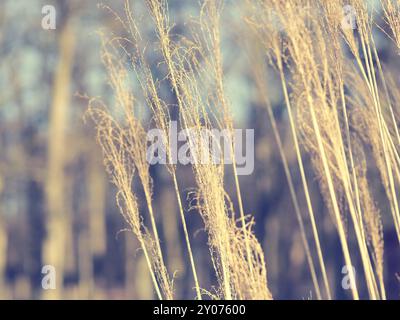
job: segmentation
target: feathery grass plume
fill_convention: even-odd
[[[274,62],[283,63],[291,73],[292,79],[288,81],[281,75],[284,94],[290,119],[290,105],[295,106],[297,118],[293,126],[301,135],[303,145],[312,157],[315,170],[318,176],[324,198],[333,215],[341,243],[346,263],[351,266],[351,259],[349,247],[345,232],[346,213],[350,213],[351,220],[359,249],[369,294],[372,299],[385,298],[381,263],[380,254],[373,254],[373,259],[380,262],[374,264],[381,290],[379,292],[367,245],[371,232],[377,240],[382,238],[378,227],[372,228],[369,222],[375,220],[363,218],[378,215],[366,215],[365,203],[371,204],[370,195],[365,188],[365,180],[359,172],[360,164],[355,159],[349,119],[349,101],[345,93],[348,86],[344,66],[350,62],[345,58],[341,42],[344,39],[353,55],[361,75],[373,99],[373,104],[379,130],[376,138],[384,148],[385,160],[383,164],[389,178],[389,192],[394,199],[395,192],[394,177],[397,171],[392,160],[397,158],[397,150],[390,133],[388,121],[383,117],[373,59],[380,63],[372,34],[372,19],[365,4],[358,1],[351,2],[357,13],[357,38],[353,29],[339,30],[343,16],[342,2],[308,1],[298,1],[284,2],[276,0],[259,1],[261,8],[266,8],[264,17],[255,25],[265,42],[265,46],[272,49],[269,57]],[[279,36],[278,40],[267,40],[271,35],[270,30],[266,31],[265,25],[272,25],[272,32],[278,27],[282,30],[274,33]],[[393,200],[395,225],[398,219],[397,200]],[[358,290],[352,287],[353,298],[358,299]],[[378,251],[379,241],[376,241],[371,251]],[[286,82],[292,91],[291,99],[288,95]],[[383,69],[378,65],[381,75]],[[261,10],[256,12],[256,16],[260,14]]]
[[[392,212],[394,212],[389,183],[389,179],[385,164],[383,149],[379,135],[379,125],[372,109],[373,103],[373,99],[362,77],[352,70],[348,73],[349,83],[353,84],[348,86],[353,95],[348,99],[352,109],[351,116],[351,123],[354,130],[366,146],[372,150],[372,155],[381,178],[383,186],[389,201]],[[368,183],[366,175],[366,162],[363,154],[363,150],[360,146],[357,153],[361,155],[361,161],[359,161],[359,170],[358,177],[362,204],[363,212],[363,218],[365,222],[365,231],[368,243],[371,249],[376,271],[380,286],[381,296],[385,298],[385,292],[383,274],[383,229],[379,211],[372,199],[368,187]]]
[[[353,143],[358,165],[357,169],[357,174],[358,184],[360,191],[361,204],[363,215],[365,233],[368,244],[371,250],[377,276],[379,280],[381,296],[384,299],[386,295],[384,286],[383,265],[384,244],[383,241],[383,229],[380,212],[375,203],[370,190],[367,177],[367,170],[366,157],[361,142],[357,138],[352,138]]]
[[[362,198],[369,198],[370,194],[367,188],[360,189],[357,174],[357,167],[361,165],[354,160],[353,149],[353,142],[350,133],[348,114],[348,108],[345,93],[345,81],[343,75],[346,62],[340,47],[338,30],[335,26],[335,20],[330,20],[330,16],[329,6],[325,6],[326,2],[322,2],[323,14],[321,15],[322,19],[321,23],[327,31],[325,36],[328,40],[327,44],[332,43],[333,45],[326,48],[331,50],[326,50],[328,58],[330,58],[324,66],[326,70],[333,65],[331,79],[333,80],[327,82],[328,90],[328,95],[331,99],[332,105],[336,107],[338,113],[334,119],[338,119],[337,124],[337,129],[345,132],[341,134],[343,137],[342,147],[345,158],[344,167],[346,171],[343,179],[345,188],[345,193],[353,224],[359,226],[355,227],[355,231],[358,243],[370,294],[372,298],[378,297],[377,290],[375,280],[373,276],[373,270],[365,243],[366,241],[364,232],[363,217]],[[382,289],[382,298],[385,298],[384,291]],[[381,288],[383,288],[383,283],[381,282]],[[338,92],[335,98],[335,91]],[[383,280],[383,276],[378,279]],[[346,180],[348,181],[346,189]],[[337,98],[337,103],[334,102]]]
[[[383,181],[387,191],[389,200],[391,203],[391,211],[398,238],[400,242],[400,212],[397,195],[399,184],[398,177],[400,158],[395,139],[398,143],[398,125],[390,100],[386,81],[377,51],[372,31],[374,21],[367,4],[359,0],[355,0],[351,2],[356,11],[357,21],[357,31],[358,45],[351,44],[357,42],[353,39],[356,33],[344,33],[344,37],[347,42],[355,60],[361,75],[368,89],[367,93],[371,98],[373,108],[372,112],[375,116],[371,120],[376,122],[378,130],[376,139],[371,140],[376,143],[376,149],[381,149],[383,158],[383,166],[377,166],[381,172],[381,177],[385,177],[388,179]],[[383,105],[383,96],[381,90],[385,93],[389,102],[387,106]],[[390,127],[395,129],[392,133]],[[382,86],[378,83],[381,82]]]
[[[400,50],[400,4],[398,0],[380,0],[383,11],[385,16],[385,20],[386,22],[389,26],[392,32],[392,36],[391,36],[387,34],[390,39],[394,42],[399,50]]]
[[[299,124],[303,133],[305,146],[313,156],[313,163],[319,175],[322,188],[324,195],[329,207],[333,210],[339,234],[344,231],[343,214],[349,211],[354,229],[364,270],[365,277],[369,293],[372,299],[378,298],[377,287],[363,232],[358,192],[357,180],[349,178],[352,176],[349,166],[349,148],[345,142],[339,111],[340,100],[338,86],[342,86],[344,82],[337,82],[338,74],[329,66],[334,65],[333,59],[338,59],[340,55],[329,53],[336,47],[328,45],[324,22],[314,17],[318,17],[318,11],[310,10],[309,14],[305,13],[306,21],[299,26],[307,35],[306,46],[299,42],[299,38],[291,35],[295,30],[288,31],[288,37],[290,41],[289,50],[296,66],[296,75],[298,80],[295,84],[294,90],[296,94],[295,100],[299,117]],[[349,254],[347,240],[342,238],[342,245]],[[347,207],[341,207],[341,198]],[[354,289],[352,297],[357,298]],[[288,19],[286,25],[290,25]]]
[[[208,57],[202,62],[208,64],[208,74],[215,86],[215,94],[211,97],[214,108],[213,109],[221,130],[225,130],[229,135],[228,152],[231,158],[237,198],[240,216],[244,237],[248,262],[251,268],[251,255],[250,242],[249,238],[251,235],[247,235],[245,218],[237,170],[235,155],[235,143],[233,131],[234,127],[230,104],[225,92],[223,76],[223,60],[221,52],[220,23],[220,17],[224,4],[223,0],[219,0],[215,1],[205,0],[202,6],[200,14],[200,33],[192,32],[197,39],[196,43],[199,48],[201,45],[201,37],[205,45],[203,55]],[[250,269],[250,276],[253,277],[253,270]]]
[[[282,85],[290,119],[290,107],[292,103],[297,107],[296,111],[298,115],[303,116],[304,121],[298,120],[292,127],[299,126],[298,130],[302,133],[304,145],[311,141],[312,148],[307,150],[312,153],[317,172],[320,171],[321,182],[325,184],[325,198],[333,213],[339,233],[345,258],[347,263],[351,262],[347,241],[345,237],[342,217],[343,211],[339,204],[337,192],[338,181],[332,172],[332,161],[336,161],[339,166],[343,169],[341,173],[343,181],[347,182],[348,176],[347,168],[344,156],[344,149],[335,105],[331,107],[329,103],[336,103],[337,98],[334,84],[331,76],[328,62],[325,53],[327,49],[317,7],[317,2],[307,3],[300,1],[288,4],[277,1],[269,1],[268,3],[275,14],[275,18],[285,35],[285,39],[280,41],[284,43],[288,54],[293,61],[289,67],[293,77],[290,85],[295,95],[291,102],[288,97],[285,78],[281,70]],[[279,47],[275,45],[275,58],[278,62],[282,60]],[[334,147],[333,151],[326,147],[327,143]],[[357,292],[353,289],[353,296],[357,297]],[[292,129],[294,138],[297,131]],[[348,183],[346,183],[347,189],[347,194],[350,193],[348,189]],[[302,157],[298,156],[300,165]],[[329,153],[337,157],[329,157]],[[353,221],[357,215],[353,214]]]
[[[142,38],[139,29],[135,20],[134,13],[130,5],[129,0],[125,0],[125,8],[126,23],[120,18],[125,30],[130,38],[122,38],[118,39],[119,45],[122,49],[132,61],[132,67],[135,72],[146,102],[146,105],[150,111],[157,128],[165,134],[161,135],[163,139],[162,143],[165,149],[168,160],[166,164],[167,169],[172,176],[175,191],[178,202],[179,211],[185,238],[187,248],[195,284],[197,299],[201,300],[201,292],[193,255],[182,202],[179,185],[176,174],[176,166],[173,160],[171,141],[169,140],[170,135],[171,118],[168,105],[159,97],[158,90],[158,85],[154,79],[150,68],[146,62],[144,51],[140,46]],[[129,48],[126,48],[126,43],[133,47],[133,52],[129,52]]]
[[[113,39],[107,41],[103,37],[102,42],[102,60],[106,68],[110,85],[113,89],[115,100],[115,105],[113,109],[108,109],[104,103],[96,99],[92,99],[89,104],[89,112],[96,124],[98,135],[98,140],[103,150],[107,170],[118,190],[117,202],[121,212],[137,237],[145,255],[157,294],[159,298],[173,299],[173,293],[172,284],[165,266],[152,205],[152,186],[146,154],[147,142],[146,133],[138,117],[137,101],[129,88],[128,73],[119,55]],[[137,201],[132,190],[132,183],[136,172],[143,188],[152,229],[152,237],[144,227],[139,214]]]
[[[320,265],[324,283],[327,299],[331,298],[330,286],[328,280],[317,227],[315,219],[307,180],[305,172],[299,144],[298,133],[295,122],[286,82],[284,67],[287,62],[287,54],[285,51],[285,41],[279,29],[283,27],[280,23],[278,14],[273,7],[273,3],[266,1],[259,1],[255,3],[250,1],[249,3],[253,6],[253,16],[247,20],[249,24],[256,34],[264,48],[266,56],[270,63],[277,71],[281,81],[283,93],[287,107],[291,132],[293,139],[303,187],[304,189],[315,245],[317,249],[318,260]],[[318,298],[319,286],[316,282],[316,278],[311,256],[308,257],[311,273]],[[273,126],[275,121],[268,102],[266,104]],[[301,216],[297,212],[297,215],[301,228],[302,224]],[[282,152],[280,152],[284,165],[286,161]],[[290,175],[289,171],[286,175],[290,186]],[[256,82],[259,82],[262,76],[256,76]],[[307,253],[308,243],[304,242]],[[279,137],[275,134],[279,146]],[[296,199],[292,197],[296,208]],[[301,236],[305,239],[305,233]],[[261,90],[265,90],[265,86]]]
[[[331,299],[331,292],[302,153],[308,152],[325,202],[337,230],[346,266],[353,266],[353,261],[360,259],[366,285],[370,299],[386,299],[383,269],[383,232],[381,213],[386,212],[374,202],[374,188],[368,184],[370,171],[378,172],[387,198],[397,234],[400,242],[400,211],[398,203],[398,189],[400,185],[400,143],[398,102],[400,97],[398,85],[381,64],[373,33],[375,22],[368,3],[360,0],[341,1],[303,0],[259,0],[248,2],[253,10],[247,21],[262,46],[255,54],[260,54],[252,66],[256,85],[269,115],[289,186],[317,298],[323,298],[314,261],[316,257],[324,288],[324,297]],[[235,159],[234,124],[229,100],[225,92],[220,29],[223,1],[203,0],[199,18],[190,24],[188,35],[172,37],[167,0],[145,0],[158,37],[155,44],[160,51],[167,75],[164,81],[154,80],[151,69],[147,64],[138,22],[126,0],[125,5],[125,19],[118,18],[128,36],[103,41],[103,59],[116,100],[115,109],[108,109],[102,101],[91,100],[89,110],[97,125],[99,141],[104,151],[107,169],[118,189],[117,204],[136,235],[143,250],[159,298],[173,299],[172,283],[164,263],[152,203],[152,185],[146,154],[146,133],[139,119],[136,96],[128,89],[129,67],[134,71],[153,121],[164,133],[164,144],[168,159],[166,166],[172,177],[198,299],[202,298],[185,218],[169,135],[171,118],[168,105],[160,97],[160,86],[166,84],[175,92],[181,127],[185,130],[197,189],[190,207],[197,209],[203,219],[208,236],[210,253],[219,285],[213,298],[238,299],[270,299],[263,251],[252,230],[255,221],[244,214]],[[267,86],[264,74],[266,58],[275,69],[280,79],[304,195],[316,256],[312,256],[302,215],[272,108],[264,90]],[[226,157],[215,163],[213,128],[228,133],[227,145],[231,156],[239,213],[238,217],[224,185]],[[144,226],[131,185],[136,174],[143,188],[151,225],[151,234]],[[398,3],[381,0],[386,20],[393,32],[392,40],[398,45]],[[343,6],[349,4],[356,14],[356,25],[349,28],[343,25]],[[350,235],[355,237],[356,251],[350,252]],[[357,286],[351,286],[353,299],[360,298]],[[129,60],[130,66],[122,61],[121,54]]]
[[[257,241],[251,232],[251,223],[246,223],[243,227],[238,227],[224,188],[224,163],[214,163],[209,146],[209,140],[204,137],[204,129],[211,129],[214,120],[219,128],[229,128],[229,118],[223,116],[219,119],[218,114],[225,113],[227,109],[217,109],[227,107],[222,91],[222,72],[220,63],[208,59],[219,59],[219,55],[211,57],[207,55],[211,46],[215,51],[215,45],[219,46],[217,38],[205,39],[200,34],[193,34],[194,41],[184,38],[178,43],[172,41],[170,37],[170,28],[166,1],[149,0],[147,3],[155,24],[164,61],[168,69],[168,76],[176,96],[183,128],[190,132],[188,138],[190,146],[190,153],[194,160],[193,169],[198,189],[196,199],[196,205],[203,219],[209,235],[210,249],[220,285],[219,294],[226,299],[257,299],[272,298],[267,286],[266,272],[263,254]],[[206,94],[210,89],[209,80],[216,84],[217,92]],[[206,30],[214,27],[203,20],[199,23]],[[213,5],[207,1],[205,5]],[[217,8],[211,7],[212,11]],[[214,116],[212,120],[209,115]]]
[[[322,298],[313,260],[302,216],[298,199],[296,193],[295,186],[291,175],[287,158],[285,154],[283,145],[272,108],[267,92],[268,84],[267,86],[265,76],[262,74],[266,67],[263,60],[263,53],[261,49],[252,47],[252,57],[251,55],[252,63],[252,69],[257,87],[258,92],[261,105],[267,109],[268,114],[274,135],[278,148],[284,169],[296,215],[300,228],[300,232],[308,263],[317,298],[319,300]],[[326,295],[330,298],[330,293],[328,290]]]
[[[353,71],[348,73],[349,81],[352,85],[348,85],[353,95],[348,99],[352,109],[351,116],[352,127],[365,145],[371,149],[375,164],[380,174],[384,189],[389,200],[390,207],[393,213],[393,201],[390,200],[391,196],[388,174],[387,174],[381,141],[379,137],[379,125],[372,109],[373,103],[373,99],[368,89],[361,76]],[[371,248],[377,275],[380,283],[381,295],[385,296],[383,276],[383,237],[382,224],[378,208],[372,200],[368,187],[368,183],[366,175],[366,162],[363,154],[363,149],[359,146],[358,151],[361,156],[361,161],[359,161],[359,178],[360,192],[363,205],[363,214],[365,222],[365,230],[368,242]]]

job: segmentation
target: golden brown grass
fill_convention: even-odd
[[[156,26],[160,48],[163,54],[164,61],[168,69],[168,76],[177,98],[181,122],[184,129],[190,129],[195,132],[194,137],[200,137],[202,128],[211,128],[214,119],[221,129],[232,131],[233,125],[223,87],[221,55],[219,51],[219,13],[222,2],[205,1],[202,10],[199,23],[200,32],[192,34],[194,40],[182,39],[182,43],[173,43],[169,35],[170,29],[166,4],[164,1],[148,1],[149,8]],[[197,207],[202,216],[209,235],[210,250],[220,285],[220,294],[226,299],[269,298],[270,294],[267,287],[265,267],[263,253],[257,241],[251,233],[251,225],[246,225],[243,209],[240,209],[241,215],[241,228],[237,227],[234,213],[229,211],[230,207],[223,184],[224,179],[224,164],[199,164],[193,164],[193,170],[198,187],[197,198]],[[189,139],[192,156],[196,159],[207,157],[211,163],[212,155],[208,153],[208,146],[203,139]],[[210,83],[214,84],[215,92],[210,92],[206,99],[201,95]],[[236,179],[236,189],[240,199],[240,189]],[[209,112],[216,118],[209,119]],[[238,208],[242,208],[241,200]],[[235,162],[233,166],[235,171]]]
[[[262,105],[266,107],[283,164],[301,233],[317,299],[331,299],[333,295],[325,262],[325,255],[310,192],[310,182],[303,157],[308,154],[323,197],[338,234],[345,264],[352,267],[355,260],[361,261],[364,281],[371,299],[386,299],[384,279],[382,214],[386,214],[375,201],[375,192],[368,180],[369,169],[378,171],[388,201],[393,222],[400,241],[400,212],[398,202],[398,190],[400,182],[399,132],[398,128],[399,114],[396,108],[400,95],[396,82],[384,69],[380,61],[373,33],[376,21],[365,1],[258,0],[245,2],[250,11],[246,18],[247,25],[261,45],[250,46],[253,73]],[[144,104],[156,126],[168,135],[171,117],[169,107],[159,94],[162,84],[172,88],[176,99],[181,127],[195,134],[188,138],[193,159],[209,159],[209,164],[192,164],[196,187],[193,207],[201,214],[208,237],[209,250],[219,285],[214,293],[202,287],[198,277],[177,176],[177,166],[167,165],[175,191],[197,298],[201,299],[203,294],[225,299],[272,299],[267,283],[267,274],[263,250],[252,231],[253,219],[245,215],[235,160],[231,167],[234,178],[237,206],[232,203],[224,185],[226,165],[213,163],[208,144],[201,136],[204,128],[226,130],[230,135],[229,147],[234,155],[233,122],[230,103],[225,91],[220,29],[223,1],[203,0],[199,16],[187,37],[172,38],[167,2],[163,0],[147,0],[146,4],[157,36],[155,45],[161,54],[161,64],[166,70],[166,78],[161,82],[154,79],[146,58],[138,21],[127,0],[124,19],[116,16],[128,36],[103,41],[103,60],[117,104],[112,109],[96,99],[91,101],[89,110],[97,125],[99,142],[103,149],[107,170],[118,190],[117,204],[137,237],[144,254],[159,299],[174,299],[172,281],[165,265],[152,202],[152,184],[146,157],[146,135],[137,104]],[[297,164],[306,203],[306,217],[301,210],[289,166],[266,89],[265,61],[271,65],[279,77],[295,151]],[[381,0],[385,20],[392,31],[391,38],[399,48],[399,6],[396,2]],[[151,231],[145,228],[131,183],[136,175],[143,189]],[[347,3],[355,9],[357,21],[356,30],[342,29],[343,7]],[[130,59],[143,99],[128,87],[128,71],[121,54]],[[310,221],[312,242],[308,241],[304,219]],[[355,284],[351,289],[353,299],[360,299],[359,288]],[[167,156],[171,160],[171,141],[165,140]],[[357,250],[351,251],[349,232],[355,240]],[[320,289],[320,276],[324,289]]]
[[[346,264],[352,265],[352,254],[348,242],[346,217],[349,213],[357,242],[370,299],[386,298],[383,276],[383,238],[380,211],[376,206],[367,178],[367,169],[364,149],[371,146],[377,168],[381,175],[383,185],[390,203],[394,224],[398,234],[399,214],[397,197],[398,179],[398,122],[393,107],[393,80],[388,87],[372,33],[374,22],[372,15],[365,1],[350,1],[350,5],[356,10],[357,30],[341,29],[344,1],[296,1],[286,2],[272,1],[258,1],[248,22],[263,44],[266,56],[276,68],[280,76],[298,161],[306,197],[308,193],[307,183],[304,178],[302,158],[298,149],[298,135],[307,153],[311,155],[314,168],[327,206],[332,214],[340,239]],[[385,15],[396,39],[398,5],[383,1]],[[326,290],[326,298],[330,298],[326,275],[323,267],[324,262],[318,238],[318,232],[314,230],[314,237]],[[283,66],[289,68],[291,80],[286,80]],[[358,299],[359,295],[357,288],[352,287],[353,298]],[[351,59],[345,55],[344,42],[352,55]],[[310,218],[313,222],[312,207],[309,203]],[[295,106],[296,120],[292,115]]]
[[[392,32],[392,35],[388,35],[388,37],[392,39],[397,46],[398,49],[400,49],[400,18],[399,20],[400,12],[400,4],[398,1],[388,0],[381,0],[382,9],[383,9],[385,17],[385,19],[390,28]]]
[[[146,142],[145,131],[140,119],[139,99],[128,88],[128,73],[120,53],[126,54],[130,58],[146,104],[157,127],[168,137],[170,122],[170,112],[166,102],[160,98],[158,86],[145,59],[141,45],[141,34],[128,0],[125,3],[125,19],[116,16],[130,37],[118,37],[103,41],[103,60],[117,104],[112,109],[99,100],[90,101],[89,113],[96,122],[99,141],[104,153],[107,170],[118,190],[117,201],[121,211],[138,239],[148,265],[158,297],[173,299],[172,283],[165,266],[152,205],[152,190],[148,164],[146,160]],[[235,217],[233,206],[224,188],[224,164],[193,164],[193,171],[197,186],[195,207],[202,216],[209,238],[210,251],[219,284],[215,292],[210,292],[200,287],[190,243],[176,172],[176,166],[167,164],[177,196],[197,297],[202,298],[202,292],[216,298],[241,299],[272,298],[267,286],[264,255],[261,247],[251,231],[253,222],[245,217],[241,201],[239,182],[236,175],[236,165],[233,161],[240,218]],[[233,123],[227,99],[224,92],[222,65],[218,32],[220,7],[214,2],[205,1],[198,23],[201,31],[192,33],[193,39],[182,38],[178,44],[170,39],[170,28],[166,2],[148,0],[147,4],[158,36],[157,45],[162,52],[163,60],[168,70],[168,80],[176,95],[182,129],[190,129],[200,137],[204,128],[212,129],[214,122],[218,128],[228,130],[231,134],[230,147],[233,152]],[[151,225],[152,235],[144,226],[132,185],[136,174],[143,189]],[[192,157],[206,157],[211,160],[212,155],[204,139],[189,137]],[[211,83],[216,89],[205,98],[202,93]],[[170,141],[164,141],[169,159],[172,157]]]

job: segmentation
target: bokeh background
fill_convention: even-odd
[[[98,6],[99,0],[0,0],[0,299],[66,298],[71,299],[155,299],[146,265],[135,238],[127,229],[115,203],[115,190],[106,176],[92,123],[83,119],[88,105],[83,96],[100,96],[106,101],[113,99],[100,58],[99,31],[116,34],[123,32],[111,12]],[[269,286],[275,299],[311,299],[315,297],[298,226],[283,169],[267,113],[260,103],[251,72],[251,61],[247,54],[248,46],[242,41],[246,36],[240,0],[227,0],[223,15],[222,40],[227,90],[232,105],[237,127],[255,129],[255,170],[252,175],[240,177],[245,212],[254,216],[256,222],[254,231],[265,252]],[[167,173],[163,167],[155,166],[151,168],[154,185],[154,204],[168,269],[176,272],[174,282],[177,298],[192,299],[195,295],[174,193]],[[333,222],[323,202],[316,181],[309,166],[312,195],[330,280],[335,298],[350,298],[350,293],[341,287],[343,261],[340,245]],[[209,289],[216,284],[207,244],[207,236],[198,212],[186,210],[197,268],[202,286]],[[390,214],[383,212],[385,251],[385,276],[388,298],[399,299],[400,286],[396,274],[400,272],[399,248]],[[278,83],[271,72],[266,89],[272,102],[288,159],[295,166],[295,155],[292,146],[287,118]],[[169,0],[169,7],[175,35],[188,33],[186,22],[199,13],[198,0]],[[52,259],[63,266],[55,271],[63,284],[50,292],[42,289],[42,267]],[[390,43],[378,34],[377,39],[383,63],[393,70],[399,70],[399,57]],[[43,18],[42,9],[44,5],[53,5],[57,11],[56,30],[43,30],[41,23]],[[195,185],[190,168],[182,167],[177,171],[185,198]],[[151,31],[152,23],[140,1],[135,1],[142,18],[142,30],[148,30],[149,41],[155,35]],[[123,9],[123,0],[103,1],[119,14]],[[235,204],[232,177],[227,173],[226,188]],[[294,181],[300,195],[301,187],[299,173],[293,170]],[[174,104],[172,91],[165,91],[166,98]],[[361,280],[359,286],[365,298],[367,293]],[[154,75],[159,72],[156,64],[152,64]],[[138,188],[139,199],[143,196]],[[356,271],[362,268],[355,264]]]

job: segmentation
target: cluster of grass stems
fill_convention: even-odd
[[[381,0],[384,27],[374,20],[375,12],[362,0],[338,1],[310,0],[250,0],[242,2],[247,37],[257,40],[250,48],[252,74],[260,96],[260,102],[267,110],[284,168],[300,230],[317,299],[331,299],[333,295],[327,272],[315,211],[310,193],[310,178],[305,169],[304,156],[309,156],[323,197],[337,231],[346,265],[352,266],[355,259],[360,259],[363,270],[363,276],[370,299],[385,299],[382,213],[390,212],[397,235],[400,241],[400,216],[398,198],[400,182],[399,131],[398,126],[400,93],[395,80],[380,62],[373,32],[380,28],[400,51],[399,2]],[[116,200],[120,210],[136,236],[145,257],[158,299],[174,299],[172,271],[165,265],[152,202],[152,181],[146,156],[146,129],[143,123],[143,108],[149,114],[154,125],[164,132],[167,157],[171,160],[172,147],[169,139],[171,107],[162,97],[161,90],[164,84],[173,90],[181,127],[200,133],[203,128],[217,128],[231,133],[230,146],[232,158],[235,146],[233,136],[234,125],[230,103],[225,91],[221,39],[221,16],[223,0],[203,0],[198,20],[192,21],[189,37],[172,37],[167,2],[163,0],[147,0],[146,5],[158,39],[154,43],[161,56],[160,67],[167,73],[163,82],[155,79],[146,57],[146,47],[140,28],[139,20],[126,0],[123,18],[107,7],[124,29],[124,36],[102,37],[102,57],[114,95],[114,105],[110,107],[100,99],[90,99],[89,112],[96,124],[99,142],[103,150],[106,168],[118,191]],[[233,204],[224,187],[226,164],[193,164],[192,169],[197,187],[193,205],[202,217],[208,237],[209,251],[218,282],[213,292],[202,287],[197,271],[185,214],[184,203],[175,165],[166,164],[175,192],[193,280],[193,286],[197,300],[209,296],[216,299],[272,299],[267,283],[267,273],[263,250],[252,231],[253,219],[245,215],[235,161],[232,166],[237,203]],[[272,66],[280,81],[296,156],[297,167],[290,169],[267,90],[267,65]],[[380,208],[374,198],[374,189],[369,184],[369,170],[378,170],[389,206]],[[203,139],[189,138],[190,150],[193,158],[213,157]],[[299,170],[307,208],[302,212],[290,170]],[[342,28],[343,5],[352,5],[356,14],[356,29]],[[148,217],[144,219],[132,186],[135,178],[139,181],[144,193]],[[349,233],[353,234],[357,242],[356,252],[350,252]],[[129,84],[132,69],[138,84],[135,92]],[[351,291],[353,299],[360,299],[357,286],[352,286]],[[312,242],[308,240],[305,219],[310,222]],[[143,222],[149,222],[149,229]]]

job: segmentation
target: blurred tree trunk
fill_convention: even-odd
[[[44,298],[58,299],[62,297],[63,288],[64,270],[66,243],[66,226],[69,220],[65,211],[65,199],[64,195],[65,189],[64,182],[65,176],[65,156],[64,152],[68,150],[65,144],[66,129],[68,124],[68,106],[70,102],[70,86],[73,63],[74,47],[74,35],[72,23],[68,19],[63,25],[59,26],[61,29],[59,37],[59,58],[55,73],[53,87],[53,97],[50,109],[48,140],[48,174],[46,183],[47,201],[47,237],[44,243],[43,254],[43,263],[54,266],[56,271],[56,290],[44,290]]]
[[[105,218],[106,180],[105,181],[104,169],[97,149],[91,148],[88,156],[88,165],[86,169],[87,175],[88,211],[88,215],[80,234],[79,243],[79,285],[86,298],[91,299],[96,293],[94,273],[94,262],[96,257],[103,256],[106,252],[106,223]]]
[[[101,156],[97,150],[91,150],[89,157],[88,178],[88,186],[89,190],[88,194],[89,198],[89,226],[90,248],[92,257],[105,255],[106,249],[106,239],[105,216],[106,183],[103,164],[99,160]]]
[[[27,243],[25,247],[27,258],[27,271],[29,274],[34,296],[33,298],[37,298],[37,294],[41,295],[41,269],[43,264],[42,260],[43,250],[43,241],[45,234],[45,220],[43,207],[44,203],[44,192],[43,183],[34,180],[33,178],[29,177],[27,184],[27,207],[29,210],[26,215],[26,223],[27,225],[26,238]]]
[[[105,212],[106,184],[103,166],[100,160],[101,155],[99,155],[98,150],[94,148],[90,148],[86,154],[87,160],[86,172],[87,204],[84,205],[84,221],[81,222],[82,227],[79,233],[79,240],[78,244],[79,250],[79,284],[81,297],[88,299],[94,298],[96,293],[95,287],[94,270],[94,262],[96,257],[103,256],[106,251],[106,233]]]
[[[85,228],[79,233],[78,240],[78,255],[79,267],[79,299],[92,299],[95,292],[94,288],[93,271],[93,261],[90,247],[89,234]]]

